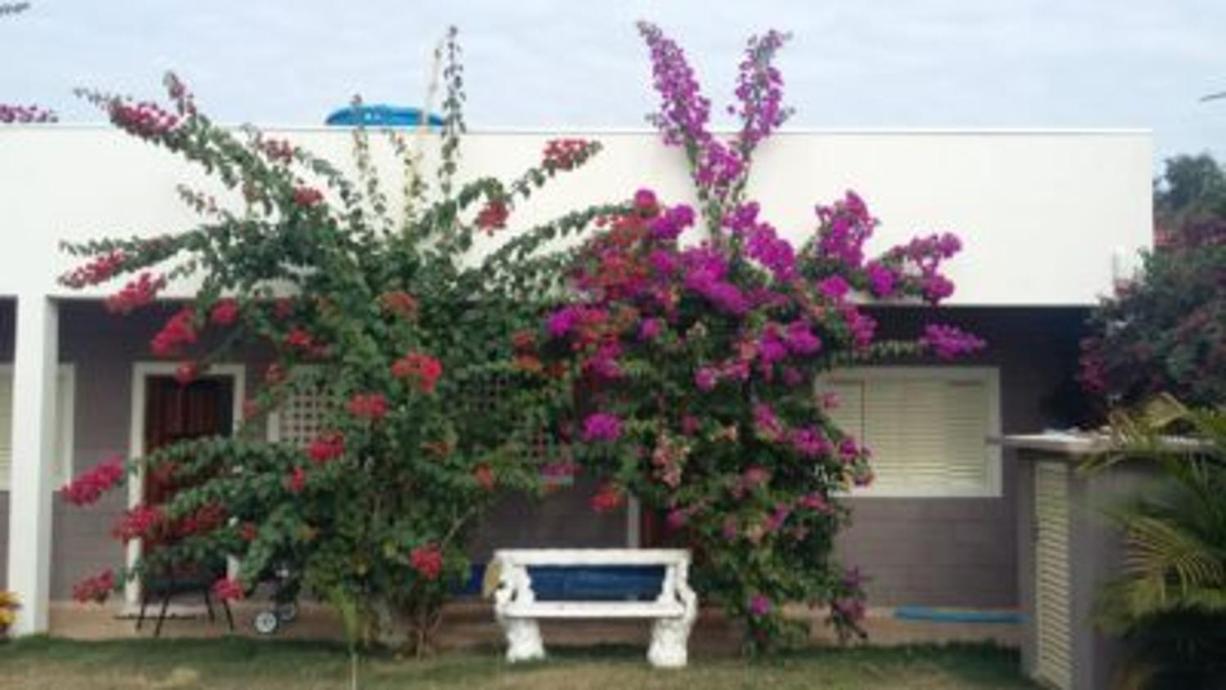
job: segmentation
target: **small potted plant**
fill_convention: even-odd
[[[16,619],[16,611],[19,606],[17,596],[15,593],[7,591],[0,591],[0,641],[8,638],[8,631],[10,627]]]

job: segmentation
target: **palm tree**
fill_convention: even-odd
[[[1124,536],[1121,575],[1103,586],[1096,608],[1101,629],[1129,640],[1131,647],[1121,686],[1128,688],[1226,688],[1226,408],[1191,410],[1167,395],[1153,402],[1140,414],[1117,413],[1111,418],[1116,450],[1091,462],[1091,472],[1130,457],[1158,463],[1164,477],[1158,486],[1106,512]]]

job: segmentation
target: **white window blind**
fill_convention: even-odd
[[[966,496],[999,494],[1000,450],[987,444],[986,437],[999,434],[999,395],[997,370],[979,367],[879,367],[835,372],[819,382],[819,392],[836,394],[841,404],[830,412],[833,422],[871,448],[875,480],[872,486],[856,490],[856,494],[888,496]]]
[[[51,425],[56,437],[52,473],[52,487],[59,488],[73,476],[73,431],[75,384],[74,368],[70,365],[60,365],[57,370],[57,398]],[[12,458],[13,400],[13,372],[11,366],[0,367],[0,490],[6,491],[10,489]]]

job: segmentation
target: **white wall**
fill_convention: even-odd
[[[802,132],[779,135],[761,150],[750,194],[762,202],[769,220],[795,239],[813,231],[813,205],[828,202],[850,187],[860,193],[883,223],[872,246],[881,250],[918,232],[953,231],[963,236],[965,249],[950,271],[959,288],[952,305],[1070,305],[1091,303],[1111,286],[1113,254],[1132,256],[1151,239],[1151,140],[1147,132],[940,131],[936,132]],[[57,251],[58,240],[171,232],[189,227],[195,219],[174,193],[177,182],[201,183],[201,175],[164,150],[132,139],[105,127],[0,127],[0,236],[5,239],[0,256],[0,294],[76,294],[54,284],[53,277],[73,264]],[[680,152],[660,146],[654,133],[566,133],[600,139],[607,149],[583,170],[566,176],[512,216],[512,228],[590,203],[625,198],[640,186],[652,186],[667,200],[686,199],[688,187]],[[551,133],[491,133],[469,135],[463,149],[465,170],[510,177],[537,160]],[[343,164],[349,162],[350,138],[345,130],[315,128],[274,132]]]

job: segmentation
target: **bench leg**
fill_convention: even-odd
[[[648,652],[648,659],[652,666],[663,668],[684,668],[687,664],[687,653],[688,639],[693,622],[692,617],[687,617],[657,619],[653,625],[651,642]]]
[[[537,621],[532,619],[515,619],[503,618],[499,621],[504,630],[508,642],[507,659],[510,663],[545,659],[545,652]]]

